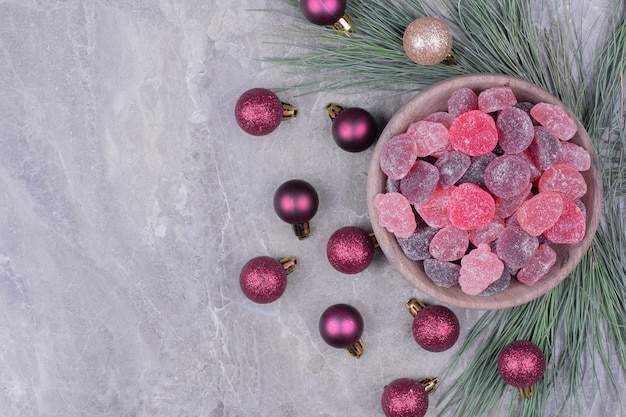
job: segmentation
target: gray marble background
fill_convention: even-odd
[[[330,121],[322,108],[330,101],[369,109],[382,124],[410,95],[390,97],[334,92],[302,96],[287,88],[279,97],[300,107],[299,118],[282,124],[272,135],[257,139],[240,131],[232,113],[239,94],[252,87],[285,88],[303,79],[259,60],[264,57],[291,53],[288,47],[267,43],[269,33],[289,33],[289,18],[248,9],[286,7],[278,1],[150,0],[0,0],[0,383],[0,409],[3,416],[383,416],[379,404],[383,386],[395,378],[441,375],[461,345],[439,354],[422,351],[413,340],[404,301],[413,296],[433,302],[404,281],[379,252],[369,269],[352,277],[332,269],[325,256],[326,241],[337,228],[351,225],[369,229],[365,195],[367,169],[372,150],[353,155],[336,147],[330,135]],[[259,256],[299,256],[300,263],[280,301],[259,306],[244,298],[237,283],[240,269],[249,258]],[[319,192],[320,204],[310,239],[299,241],[273,211],[272,193],[283,182],[296,177],[310,182]],[[366,352],[360,361],[326,345],[318,335],[318,318],[327,306],[341,302],[353,304],[364,315]],[[583,408],[588,415],[602,415],[616,403],[591,388]],[[463,340],[481,312],[457,309]],[[436,416],[439,391],[431,396],[430,416]],[[448,378],[441,383],[441,393],[453,382]],[[469,354],[458,365],[459,372],[470,358]]]

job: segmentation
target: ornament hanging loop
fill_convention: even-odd
[[[353,33],[353,23],[351,19],[345,14],[343,14],[332,26],[340,33],[345,35],[347,37],[351,37]]]
[[[424,308],[427,306],[422,302],[414,298],[409,298],[411,299],[407,300],[405,304],[410,314],[414,317]]]
[[[294,118],[297,117],[298,111],[299,109],[295,106],[291,104],[283,102],[281,102],[283,110],[283,113],[282,120],[289,120]]]
[[[358,359],[360,358],[363,353],[365,349],[365,345],[362,339],[359,339],[355,344],[346,348],[347,352],[352,356]]]
[[[419,383],[423,386],[425,391],[429,394],[430,394],[436,390],[438,386],[439,381],[438,377],[427,377],[419,380]]]
[[[279,261],[285,270],[286,274],[288,275],[293,272],[295,271],[298,261],[297,257],[286,257],[279,260]]]

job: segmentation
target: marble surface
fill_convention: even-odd
[[[330,234],[342,226],[369,227],[365,197],[367,169],[372,150],[353,155],[338,148],[330,137],[330,121],[322,109],[329,101],[369,109],[382,125],[409,95],[391,97],[333,92],[303,96],[286,88],[279,97],[300,107],[300,115],[267,137],[255,138],[239,130],[232,114],[238,95],[252,87],[285,88],[301,80],[259,59],[291,52],[287,46],[269,44],[267,34],[282,31],[289,19],[249,9],[286,8],[279,1],[113,0],[0,0],[0,405],[4,416],[379,416],[382,387],[395,378],[441,375],[459,348],[436,354],[420,350],[410,335],[411,318],[403,306],[409,296],[433,302],[404,281],[379,252],[369,269],[352,277],[335,271],[326,260],[325,247]],[[244,298],[238,284],[239,270],[248,259],[259,256],[298,256],[300,263],[280,301],[259,306]],[[309,240],[299,241],[273,211],[273,191],[284,181],[296,178],[310,182],[320,194],[320,205]],[[364,315],[366,352],[359,361],[323,343],[317,330],[319,315],[329,304],[350,303]],[[461,322],[461,341],[482,312],[454,309]],[[593,390],[582,410],[597,410],[602,401]],[[435,392],[428,416],[437,416]],[[440,386],[443,392],[453,379],[445,379]],[[469,354],[457,364],[460,371],[469,358]]]

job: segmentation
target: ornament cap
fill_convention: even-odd
[[[296,117],[297,117],[298,112],[299,108],[291,104],[283,102],[281,102],[283,111],[282,115],[282,119],[283,121],[288,120],[290,120]]]
[[[534,393],[534,385],[533,385],[529,387],[519,388],[518,389],[520,396],[524,397],[525,399],[529,399]]]
[[[347,14],[343,14],[332,26],[340,33],[347,37],[351,37],[353,33],[353,23]]]
[[[407,300],[405,304],[410,314],[414,317],[424,308],[427,306],[422,302],[414,298],[409,298],[411,299]]]
[[[458,54],[452,49],[451,48],[450,52],[443,61],[441,61],[442,64],[449,65],[457,65],[457,60]]]
[[[327,113],[331,120],[333,122],[338,115],[338,114],[345,109],[344,107],[336,103],[330,103],[324,107]]]
[[[429,394],[430,394],[436,390],[438,386],[439,381],[439,377],[427,377],[420,379],[418,382],[423,386],[425,391]]]
[[[368,235],[371,239],[375,249],[380,247],[380,244],[379,244],[375,235],[374,232],[370,232]]]
[[[350,346],[346,349],[349,354],[357,359],[359,359],[363,353],[365,349],[365,345],[362,339],[359,339],[354,345]]]
[[[279,260],[279,261],[283,267],[287,275],[288,275],[295,271],[298,261],[297,257],[293,256],[295,257],[285,257]]]
[[[303,223],[293,224],[292,226],[294,233],[298,238],[299,240],[303,240],[309,237],[311,230],[310,224],[309,222],[305,222]]]

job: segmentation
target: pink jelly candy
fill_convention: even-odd
[[[458,228],[464,230],[470,230],[478,228],[487,224],[492,220],[495,212],[495,204],[491,195],[487,192],[474,184],[468,183],[464,183],[455,188],[452,192],[447,207],[447,213],[451,223]]]
[[[378,215],[379,224],[397,237],[409,238],[414,232],[417,225],[411,206],[407,199],[402,194],[396,193],[377,194],[374,200],[374,204]]]
[[[516,278],[521,282],[527,285],[532,285],[545,276],[553,265],[556,263],[557,256],[554,250],[547,244],[541,244],[535,252],[528,263],[518,271]]]
[[[401,192],[408,200],[411,204],[418,205],[427,201],[432,194],[439,180],[439,172],[437,168],[431,164],[422,160],[417,160],[407,175],[400,180],[400,188]]]
[[[503,110],[516,104],[517,100],[512,90],[509,87],[503,86],[501,87],[494,87],[483,90],[478,97],[478,108],[485,113],[489,113],[501,110]]]
[[[572,201],[566,201],[564,204],[562,214],[556,223],[542,234],[551,242],[559,244],[575,244],[580,242],[584,238],[586,227],[585,216],[579,207]]]
[[[496,197],[494,198],[495,202],[495,214],[500,217],[504,219],[511,217],[515,217],[513,215],[521,205],[523,202],[532,197],[531,188],[532,190],[532,184],[528,183],[525,190],[518,195],[511,197],[506,198]]]
[[[489,115],[479,110],[474,110],[461,114],[452,124],[449,131],[449,139],[453,149],[464,153],[471,156],[476,156],[486,154],[492,151],[496,146],[498,139],[497,129],[493,118]]]
[[[558,138],[565,141],[571,139],[575,134],[577,130],[577,124],[562,107],[546,103],[537,103],[530,111],[531,116]]]
[[[485,169],[484,178],[487,189],[496,196],[501,197],[512,197],[518,195],[524,191],[530,181],[530,169],[527,162],[521,156],[505,154],[494,159]]]
[[[437,232],[437,229],[432,228],[424,223],[417,226],[413,235],[408,238],[397,238],[397,241],[400,247],[407,258],[417,261],[426,259],[431,257],[429,249],[430,242]]]
[[[479,228],[469,231],[469,240],[475,247],[482,243],[490,243],[496,240],[499,234],[505,227],[504,222],[498,215],[494,215],[492,221],[485,225]]]
[[[504,264],[496,255],[492,253],[488,244],[481,244],[462,258],[461,263],[459,282],[462,291],[470,295],[476,295],[488,288],[493,283],[501,277],[504,271]]]
[[[407,130],[407,133],[414,136],[417,146],[417,157],[425,157],[442,148],[448,143],[449,139],[448,129],[443,124],[425,121],[417,121],[419,122],[412,123]]]
[[[560,194],[555,192],[546,191],[539,193],[522,204],[517,211],[517,221],[522,229],[532,236],[538,236],[551,227],[557,222],[561,215],[563,208],[563,200]]]
[[[417,157],[417,144],[413,135],[405,133],[392,137],[383,147],[380,158],[380,165],[381,169],[389,178],[398,180],[404,177],[409,171],[413,165]]]
[[[470,111],[478,109],[478,97],[472,89],[464,87],[457,90],[452,93],[448,101],[448,113],[454,118],[456,118],[462,114]]]
[[[458,284],[461,266],[450,262],[443,262],[432,258],[424,259],[423,265],[425,274],[432,280],[434,284],[441,287],[448,288]]]
[[[589,152],[584,148],[569,142],[562,142],[560,145],[560,151],[556,163],[570,166],[579,171],[587,171],[591,166],[591,158]]]
[[[431,114],[423,119],[425,121],[443,124],[448,130],[455,118],[450,113],[446,112],[436,112]]]
[[[498,143],[504,152],[508,154],[518,154],[527,148],[532,142],[534,135],[533,123],[529,115],[524,111],[515,107],[507,107],[498,114],[498,118],[496,124],[498,130],[499,138]]]
[[[456,151],[452,151],[446,153],[435,162],[435,165],[439,171],[439,181],[438,185],[442,188],[447,188],[454,184],[461,179],[471,164],[471,158],[466,154]]]
[[[502,230],[497,239],[496,252],[498,256],[505,264],[508,268],[515,269],[519,269],[526,265],[538,247],[539,243],[537,237],[529,235],[519,225],[509,225]]]
[[[447,226],[438,231],[430,242],[429,250],[432,257],[438,260],[448,262],[454,261],[462,258],[469,246],[468,232],[457,228],[453,226]]]
[[[587,185],[583,177],[576,169],[564,164],[555,164],[544,172],[538,182],[538,188],[540,192],[551,191],[559,192],[565,201],[573,200],[581,197],[587,192]]]
[[[532,142],[529,147],[530,155],[535,165],[542,171],[548,169],[557,161],[560,151],[560,140],[549,131],[549,130],[542,126],[536,126],[534,129],[534,137]]]
[[[429,200],[422,204],[414,206],[416,210],[425,223],[434,228],[442,228],[451,224],[447,214],[447,208],[450,198],[451,193],[456,189],[456,185],[445,189],[436,187]]]

